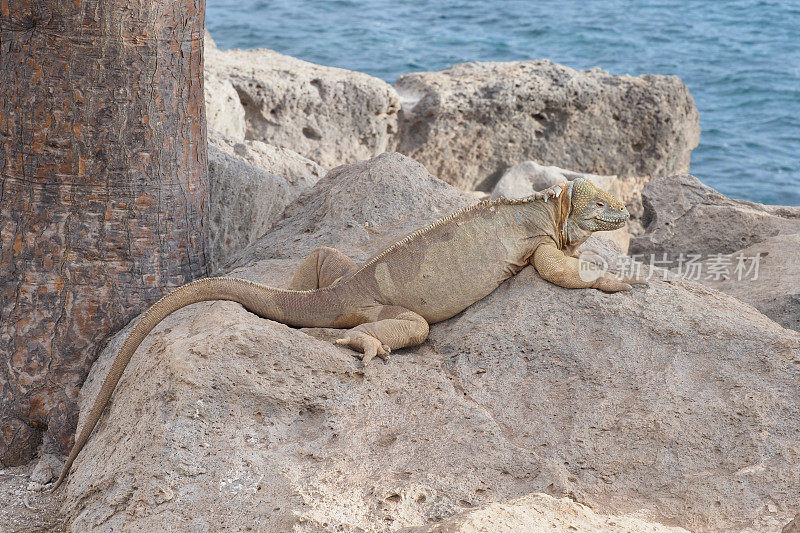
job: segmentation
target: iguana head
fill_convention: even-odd
[[[568,217],[568,224],[576,226],[586,232],[614,230],[624,226],[630,216],[624,204],[606,192],[597,188],[589,181],[583,178],[578,178],[571,183],[571,208]]]

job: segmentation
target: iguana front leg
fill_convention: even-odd
[[[376,306],[368,309],[364,314],[373,321],[363,323],[345,332],[344,336],[336,341],[337,344],[344,345],[362,353],[361,358],[365,364],[376,356],[386,360],[391,350],[422,344],[429,334],[429,325],[423,317],[409,310],[399,306]]]
[[[536,269],[543,278],[559,286],[567,288],[595,288],[605,292],[611,292],[628,291],[632,289],[631,284],[642,284],[647,283],[634,277],[621,279],[609,274],[600,272],[599,268],[589,263],[584,263],[583,276],[579,268],[580,264],[577,258],[566,255],[553,244],[543,244],[538,247],[533,255],[531,262]]]

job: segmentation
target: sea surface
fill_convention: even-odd
[[[268,48],[312,62],[366,72],[392,83],[402,73],[437,70],[466,61],[505,61],[544,58],[578,69],[598,66],[614,74],[667,74],[679,76],[690,89],[699,110],[702,132],[699,147],[693,152],[691,171],[709,185],[732,197],[773,204],[800,205],[800,1],[691,0],[657,1],[631,0],[490,1],[480,0],[396,1],[388,0],[207,0],[206,26],[220,48]]]

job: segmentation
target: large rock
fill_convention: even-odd
[[[731,254],[719,254],[699,262],[696,269],[685,266],[672,268],[676,273],[701,282],[705,285],[725,292],[752,305],[784,327],[800,331],[800,233],[772,237]]]
[[[633,215],[638,211],[637,206],[641,206],[640,195],[641,188],[646,181],[646,178],[619,178],[615,176],[608,176],[574,172],[554,166],[544,166],[532,161],[524,161],[507,170],[492,190],[491,197],[522,198],[566,180],[572,181],[578,178],[585,178],[601,189],[611,194],[616,198],[630,206],[629,210]],[[627,226],[611,232],[603,232],[596,234],[616,243],[625,254],[628,250],[630,234]]]
[[[227,263],[241,250],[261,236],[280,219],[287,204],[297,194],[292,194],[293,187],[283,178],[255,167],[243,160],[219,150],[213,146],[208,146],[209,176],[208,258],[210,271],[214,272]]]
[[[644,521],[637,517],[627,516],[601,515],[594,512],[588,507],[567,498],[557,499],[541,493],[529,495],[509,502],[487,504],[480,508],[464,512],[434,526],[415,528],[410,531],[432,533],[476,533],[567,532],[578,531],[582,532],[627,533],[688,533],[685,529],[669,527]]]
[[[781,533],[800,533],[800,513],[798,513],[791,522],[787,524],[781,529]]]
[[[728,198],[691,175],[677,175],[654,178],[641,189],[644,212],[641,220],[645,231],[631,240],[629,252],[666,261],[673,264],[692,255],[699,254],[704,258],[712,254],[728,254],[780,234],[800,233],[800,207],[772,206]]]
[[[245,112],[246,138],[293,150],[327,168],[372,157],[387,150],[397,126],[398,96],[390,84],[366,74],[313,64],[268,50],[216,50],[206,56],[206,67],[226,77],[237,91]]]
[[[204,32],[204,52],[207,53],[218,50],[218,48],[215,42],[211,36],[207,28]]]
[[[328,330],[297,330],[260,318],[229,302],[196,304],[171,315],[148,336],[131,362],[107,410],[67,481],[65,510],[70,531],[239,530],[256,524],[265,531],[388,531],[436,524],[462,511],[539,492],[580,502],[598,513],[624,515],[699,530],[773,530],[790,521],[800,503],[800,396],[800,337],[730,296],[684,280],[653,281],[649,287],[612,295],[590,290],[567,290],[548,284],[529,268],[456,317],[432,327],[430,341],[364,368],[352,352],[330,343],[339,332]],[[468,201],[470,197],[436,181],[415,163],[392,153],[332,172],[287,210],[295,213],[250,247],[235,274],[276,283],[287,284],[292,269],[315,244],[338,245],[362,259],[402,233]],[[82,390],[82,423],[122,339],[117,336],[100,359]]]
[[[395,149],[421,162],[435,175],[459,187],[489,191],[507,168],[526,160],[597,174],[628,176],[662,175],[688,171],[691,150],[697,146],[699,137],[698,113],[687,87],[675,76],[613,76],[597,68],[579,72],[545,60],[503,63],[466,63],[438,72],[413,73],[400,77],[395,84],[402,101],[402,115]]]
[[[209,144],[256,167],[281,177],[291,186],[287,200],[292,201],[301,193],[315,185],[318,180],[325,175],[326,170],[313,161],[287,148],[281,148],[259,141],[235,139],[210,129],[208,135]]]

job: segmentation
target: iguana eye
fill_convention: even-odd
[[[596,201],[595,203],[597,207],[604,207],[605,205],[605,203],[601,201]]]

